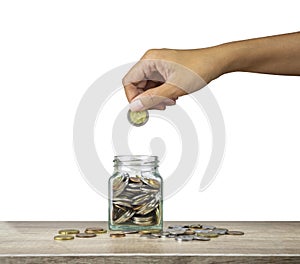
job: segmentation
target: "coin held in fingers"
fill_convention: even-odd
[[[149,118],[149,114],[147,110],[142,111],[138,111],[134,112],[129,109],[127,115],[127,116],[129,123],[137,127],[142,126],[147,123],[147,122]]]

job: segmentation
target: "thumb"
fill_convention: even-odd
[[[162,106],[173,105],[175,104],[175,101],[171,93],[166,91],[170,90],[170,85],[165,83],[157,87],[150,89],[135,97],[132,101],[130,105],[130,109],[133,111],[140,111],[148,109],[162,109]]]

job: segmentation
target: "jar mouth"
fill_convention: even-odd
[[[143,155],[117,155],[119,156],[114,156],[114,160],[113,161],[115,165],[116,166],[120,165],[131,166],[157,166],[158,162],[159,164],[158,158],[157,156]]]

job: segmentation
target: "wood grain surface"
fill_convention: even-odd
[[[300,222],[205,222],[201,223],[245,232],[245,236],[222,236],[214,238],[207,242],[194,241],[190,242],[178,242],[173,239],[153,239],[141,238],[138,234],[128,235],[124,238],[110,238],[108,234],[103,234],[94,238],[84,239],[76,238],[70,241],[54,241],[53,238],[59,229],[74,228],[84,231],[86,227],[100,226],[107,228],[107,222],[0,222],[0,263],[84,263],[201,263],[300,263]],[[197,220],[192,222],[166,222],[164,226],[199,223]]]

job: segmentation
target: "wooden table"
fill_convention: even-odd
[[[141,238],[138,234],[128,235],[124,238],[110,238],[108,234],[99,235],[95,238],[84,239],[76,238],[71,241],[54,241],[53,238],[59,229],[68,228],[76,228],[83,231],[86,227],[97,226],[107,227],[107,222],[0,222],[0,263],[83,263],[184,263],[300,263],[300,222],[209,222],[201,223],[227,228],[231,230],[240,230],[245,232],[245,236],[221,236],[208,242],[193,241],[189,242],[178,242],[173,239],[155,239]],[[196,222],[166,222],[164,226],[173,225],[200,223]]]

